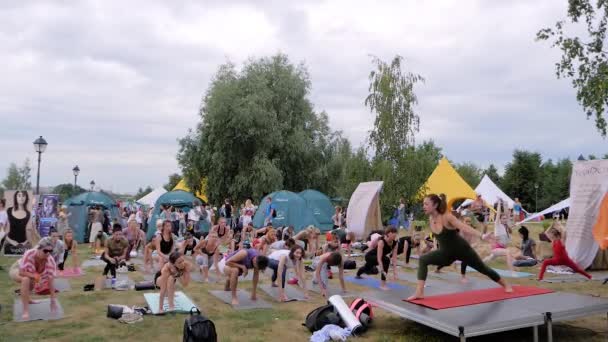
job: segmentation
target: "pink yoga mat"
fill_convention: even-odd
[[[57,271],[57,276],[60,277],[67,278],[72,277],[76,277],[84,275],[84,272],[79,268],[65,268],[64,271]]]

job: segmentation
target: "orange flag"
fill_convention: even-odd
[[[597,220],[593,228],[593,235],[602,250],[608,248],[608,191],[604,196],[604,197],[599,207],[599,211],[597,216]]]

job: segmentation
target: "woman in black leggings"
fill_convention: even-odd
[[[357,278],[361,279],[363,273],[368,274],[372,273],[372,271],[376,266],[380,266],[381,272],[381,284],[380,288],[383,290],[390,290],[386,285],[386,274],[388,271],[392,259],[393,265],[394,279],[396,279],[397,272],[396,268],[397,244],[396,238],[397,236],[397,229],[391,226],[385,229],[384,236],[378,242],[376,247],[367,252],[365,256],[365,265],[357,271]]]
[[[460,221],[452,215],[446,212],[447,208],[447,204],[438,196],[434,194],[425,197],[423,207],[426,214],[429,215],[431,230],[439,243],[439,248],[436,250],[424,255],[420,258],[418,272],[418,282],[415,294],[414,294],[407,299],[411,300],[424,298],[424,287],[428,271],[428,265],[432,265],[443,266],[452,264],[455,260],[460,260],[481,273],[487,276],[504,287],[506,292],[513,292],[511,286],[507,283],[492,269],[485,265],[472,247],[461,237],[457,231],[459,229],[464,232],[485,239],[488,235],[479,232]]]

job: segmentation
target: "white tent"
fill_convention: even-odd
[[[347,226],[350,231],[354,232],[357,238],[365,238],[373,230],[378,229],[382,229],[381,212],[379,202],[379,195],[383,185],[382,181],[370,182],[360,183],[352,195],[350,199],[347,211]]]
[[[518,223],[519,224],[520,224],[531,221],[542,216],[552,213],[556,211],[560,211],[566,208],[570,208],[571,202],[570,198],[568,198],[538,213],[531,215],[524,220]]]
[[[138,200],[136,202],[140,204],[152,207],[160,196],[167,192],[163,187],[158,187],[148,194],[144,196]]]
[[[475,192],[482,195],[483,200],[489,205],[491,206],[498,202],[499,197],[500,198],[507,202],[509,208],[513,208],[514,202],[511,198],[507,195],[486,175],[484,176],[479,184],[475,189]],[[467,200],[460,206],[464,206],[472,202],[472,200]]]

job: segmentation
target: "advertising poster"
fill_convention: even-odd
[[[51,195],[41,195],[41,203],[42,205],[40,209],[38,221],[38,230],[41,237],[45,237],[49,235],[49,231],[51,226],[56,227],[57,223],[58,213],[58,209],[59,195],[49,194]]]

